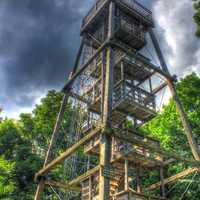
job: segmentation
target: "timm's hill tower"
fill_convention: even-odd
[[[171,90],[183,123],[189,143],[192,149],[193,154],[196,160],[199,161],[199,151],[192,135],[191,129],[181,104],[177,96],[174,84],[174,79],[169,73],[159,46],[152,29],[154,25],[151,12],[135,0],[98,0],[83,20],[81,30],[82,40],[73,71],[69,80],[63,90],[65,93],[45,162],[43,168],[36,174],[36,178],[39,182],[35,200],[39,200],[44,187],[49,185],[65,189],[78,190],[81,194],[80,199],[85,200],[158,200],[166,198],[165,185],[166,184],[191,172],[198,171],[196,167],[177,175],[173,179],[164,179],[163,168],[175,160],[196,164],[197,162],[184,159],[179,156],[172,153],[163,151],[160,146],[160,142],[145,135],[139,132],[139,128],[157,115],[157,103],[156,99],[160,91],[168,85]],[[65,110],[66,104],[69,98],[73,99],[73,104],[82,116],[80,126],[78,131],[79,135],[78,139],[61,155],[53,160],[53,152],[55,147],[56,141],[59,136],[59,130]],[[95,158],[95,162],[96,166],[88,168],[82,175],[75,177],[67,182],[51,180],[48,179],[48,174],[56,165],[60,164],[74,153],[81,147],[86,155]],[[150,59],[140,53],[143,48],[147,45],[147,36],[148,34],[155,48],[161,67],[155,66]],[[159,182],[155,184],[147,186],[149,174],[157,170]],[[160,189],[157,197],[152,196],[148,190]],[[76,130],[73,136],[77,136]]]

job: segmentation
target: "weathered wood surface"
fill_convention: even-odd
[[[179,179],[189,175],[196,172],[200,172],[200,169],[197,167],[193,167],[195,168],[190,168],[173,176],[170,177],[163,180],[163,183],[161,181],[152,185],[147,188],[147,189],[151,190],[159,188],[162,184],[166,185],[167,184],[177,181]]]
[[[86,143],[97,134],[98,134],[101,129],[102,128],[98,126],[97,128],[93,130],[87,135],[78,142],[73,145],[69,148],[63,153],[55,159],[49,163],[45,166],[37,173],[36,174],[36,178],[39,177],[43,176],[50,171],[55,168],[58,164],[62,163],[65,159],[71,155],[79,148]]]
[[[180,100],[175,87],[174,83],[171,79],[167,78],[167,82],[173,97],[174,101],[176,105],[177,110],[179,114],[185,131],[186,136],[194,157],[197,161],[200,161],[200,150],[193,136],[193,134],[191,126],[185,111],[183,106]],[[160,47],[156,37],[153,31],[153,29],[151,29],[149,33],[155,49],[157,54],[162,68],[165,73],[169,75],[170,74],[166,63]],[[168,77],[167,75],[166,77]]]
[[[70,191],[81,192],[81,188],[76,186],[69,185],[68,183],[58,181],[48,180],[47,180],[43,183],[47,186],[50,186],[58,188],[60,188]]]

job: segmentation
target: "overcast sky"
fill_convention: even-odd
[[[0,106],[4,108],[3,116],[17,117],[20,112],[27,112],[31,110],[36,103],[39,103],[40,98],[46,94],[49,89],[61,89],[65,82],[71,69],[79,43],[79,31],[82,18],[91,6],[94,0],[0,0]],[[192,19],[193,15],[192,0],[186,0],[176,1],[174,0],[141,0],[142,3],[151,8],[154,14],[154,19],[156,23],[156,33],[163,50],[171,72],[181,77],[192,71],[200,72],[200,42],[195,37],[195,25]]]

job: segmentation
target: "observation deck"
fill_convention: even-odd
[[[132,84],[125,80],[124,80],[122,81],[121,81],[116,85],[114,89],[113,102],[113,113],[116,111],[123,113],[130,116],[134,116],[136,119],[141,120],[146,120],[156,115],[155,100],[155,99],[154,95]],[[115,114],[113,114],[113,120],[115,121]]]
[[[146,8],[138,2],[134,0],[115,0],[116,3],[118,7],[119,8],[130,15],[142,22],[147,26],[153,27],[153,21],[152,12]],[[81,33],[82,33],[89,29],[96,24],[97,24],[97,21],[101,19],[103,13],[106,9],[104,8],[108,7],[108,5],[111,0],[97,0],[94,6],[92,7],[84,18],[82,22]]]
[[[134,57],[119,51],[115,50],[113,59],[114,63],[114,81],[113,94],[112,111],[113,109],[112,118],[115,122],[120,116],[127,115],[132,116],[139,120],[144,121],[148,120],[152,118],[156,115],[156,106],[155,97],[155,93],[142,88],[141,85],[146,81],[155,73],[154,68],[157,68],[147,59],[143,58],[143,56],[137,53]],[[101,89],[101,85],[102,81],[101,76],[101,62],[97,65],[91,65],[91,70],[89,70],[88,75],[89,76],[96,80],[92,87],[87,90],[83,96],[83,98],[87,99],[89,103],[89,109],[93,112],[101,114],[101,95],[102,97]]]
[[[129,143],[117,138],[113,136],[112,139],[112,146],[111,161],[113,165],[114,166],[118,167],[123,164],[125,159],[137,165],[143,166],[147,168],[151,168],[156,167],[162,165],[162,156],[154,152],[152,152],[147,148],[141,146],[140,143],[143,142],[147,144],[147,146],[151,146],[156,148],[160,148],[160,142],[150,137],[144,135],[133,130],[127,128],[125,129],[115,129],[113,130],[123,135],[129,135],[134,138],[136,142],[135,144]],[[100,135],[97,135],[87,143],[85,144],[84,149],[84,153],[91,155],[99,155],[100,151]]]

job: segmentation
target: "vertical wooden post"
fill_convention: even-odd
[[[60,109],[56,122],[53,133],[51,139],[48,150],[46,156],[44,164],[45,167],[52,159],[53,155],[53,150],[55,147],[57,139],[58,139],[60,126],[61,126],[62,119],[64,115],[65,109],[68,101],[69,95],[67,94],[65,94],[62,101]]]
[[[125,77],[124,64],[122,60],[121,65],[121,80],[124,81],[125,79]]]
[[[187,138],[189,144],[192,151],[193,155],[195,159],[195,160],[200,161],[200,151],[198,146],[194,138],[193,137],[192,129],[187,116],[184,109],[182,104],[179,98],[173,82],[169,80],[168,83],[168,85],[172,94],[174,101],[176,105],[177,110],[179,114],[185,131]]]
[[[106,134],[107,129],[112,127],[111,126],[111,118],[112,104],[112,100],[113,92],[112,94],[113,76],[113,72],[112,67],[113,69],[112,58],[112,49],[108,47],[106,54],[106,70],[105,85],[104,100],[103,119],[103,124],[105,128],[104,132],[101,136],[100,147],[100,165],[104,167],[100,170],[100,179],[99,196],[99,200],[108,200],[109,198],[109,190],[110,186],[109,182],[109,177],[105,177],[103,171],[104,169],[109,170],[110,168],[111,148],[111,140],[110,136]]]
[[[125,188],[124,186],[125,191],[128,191],[129,189],[129,182],[128,169],[128,161],[126,158],[124,167],[125,169],[125,181],[124,179],[125,183]]]
[[[160,174],[161,188],[161,195],[164,199],[166,196],[165,188],[164,179],[164,168],[162,165],[160,168]]]
[[[40,200],[45,186],[44,181],[45,180],[41,180],[37,187],[37,189],[35,195],[34,200]]]
[[[106,52],[104,49],[101,54],[102,65],[101,70],[101,80],[102,78],[101,83],[101,117],[103,123],[104,106],[104,102],[105,90],[105,85],[106,69]]]
[[[111,148],[111,138],[107,133],[107,129],[111,128],[111,114],[112,110],[113,88],[113,51],[111,47],[106,48],[106,60],[105,79],[104,94],[103,115],[103,125],[105,128],[102,135],[101,134],[100,147],[100,164],[102,167],[100,171],[99,194],[99,200],[108,200],[110,195],[110,179],[109,177],[104,175],[104,169],[106,170],[110,170]],[[115,6],[113,2],[110,2],[109,9],[109,17],[108,34],[108,38],[111,38],[113,34],[114,18],[114,12]]]
[[[141,174],[141,167],[139,166],[137,166],[136,177],[136,186],[137,188],[136,189],[137,193],[142,193],[141,180],[141,176],[140,178]]]
[[[52,159],[53,155],[53,150],[56,144],[57,138],[58,140],[60,126],[61,126],[62,119],[64,115],[65,110],[68,100],[69,95],[67,94],[65,94],[62,101],[60,109],[55,126],[51,139],[48,150],[46,156],[44,164],[45,167]],[[39,200],[41,199],[41,195],[44,189],[45,185],[43,179],[38,185],[37,190],[35,196],[35,200]]]
[[[92,200],[92,177],[90,175],[89,180],[89,200]]]
[[[194,158],[198,161],[200,161],[200,150],[194,138],[193,137],[192,129],[187,116],[185,112],[184,108],[179,98],[174,84],[173,81],[168,79],[168,85],[172,94],[173,98],[175,103],[183,125],[187,138],[189,144],[193,154]],[[154,46],[160,62],[162,68],[168,75],[169,73],[169,71],[167,66],[163,55],[156,37],[153,31],[154,30],[150,30],[150,36]]]
[[[59,113],[57,117],[56,123],[54,129],[50,142],[48,150],[45,158],[44,165],[45,166],[51,161],[53,154],[53,150],[57,141],[59,135],[59,131],[64,114],[67,103],[68,102],[69,94],[65,93],[65,94],[63,97]],[[70,77],[68,78],[72,78],[71,77],[77,70],[79,62],[83,48],[84,43],[82,39],[81,44],[75,61],[75,65],[74,66]],[[35,200],[39,200],[41,199],[41,195],[44,189],[45,185],[43,180],[41,180],[37,187],[36,193],[34,198]],[[68,92],[67,90],[66,92]]]

